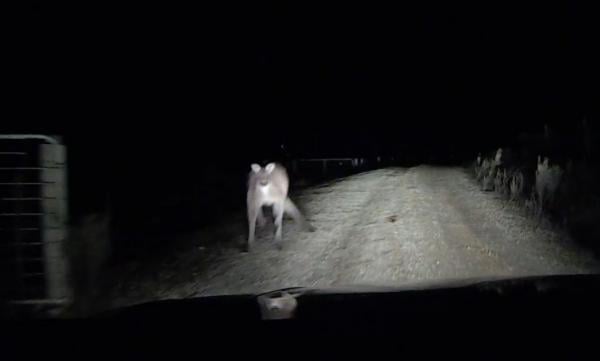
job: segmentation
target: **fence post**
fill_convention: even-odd
[[[45,183],[42,187],[43,227],[43,236],[45,261],[47,269],[45,273],[47,282],[47,296],[52,299],[70,299],[71,295],[67,280],[67,267],[65,254],[62,246],[67,238],[68,213],[67,206],[66,163],[66,147],[59,144],[41,144],[40,148],[41,170],[41,179]]]

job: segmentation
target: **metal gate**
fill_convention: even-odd
[[[42,135],[0,135],[0,298],[11,304],[26,305],[67,305],[71,299],[67,276],[67,260],[65,254],[68,221],[65,147],[60,142],[59,138]]]

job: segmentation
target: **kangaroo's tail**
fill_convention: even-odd
[[[284,212],[288,214],[306,230],[312,232],[316,230],[305,218],[289,197],[285,199],[284,208]]]

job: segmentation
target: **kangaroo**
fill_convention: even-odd
[[[306,220],[298,209],[288,196],[289,182],[287,171],[281,164],[269,163],[264,168],[257,164],[252,164],[248,180],[247,206],[249,229],[249,234],[247,243],[245,247],[245,252],[249,251],[255,238],[255,228],[258,220],[259,226],[265,226],[265,220],[262,211],[262,206],[272,206],[275,226],[276,227],[275,238],[276,248],[282,249],[282,224],[284,212],[290,216],[305,229],[312,232],[316,229]]]

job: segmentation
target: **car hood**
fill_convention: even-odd
[[[460,306],[466,302],[472,304],[499,298],[504,300],[513,297],[541,297],[558,293],[572,295],[579,295],[583,292],[598,292],[600,288],[600,275],[575,274],[569,275],[513,277],[482,277],[463,279],[453,279],[407,283],[400,286],[378,285],[341,285],[323,288],[294,287],[275,290],[260,294],[249,294],[195,297],[183,299],[172,299],[148,302],[109,311],[101,315],[141,318],[147,317],[155,319],[161,315],[167,318],[178,318],[189,319],[193,318],[222,317],[233,319],[253,318],[262,319],[278,319],[293,318],[298,310],[314,312],[337,312],[340,306],[349,308],[376,307],[380,305],[382,309],[388,306],[419,309]]]
[[[261,294],[257,294],[256,296],[279,292],[286,292],[297,293],[302,291],[305,294],[337,294],[402,292],[428,290],[436,290],[460,288],[465,288],[498,289],[529,285],[541,289],[549,287],[564,287],[575,282],[600,282],[600,275],[594,274],[564,274],[560,275],[534,275],[518,277],[510,276],[494,276],[463,278],[452,278],[440,280],[434,280],[406,282],[401,285],[377,284],[355,284],[347,285],[341,284],[322,288],[316,287],[292,287],[275,290]]]

